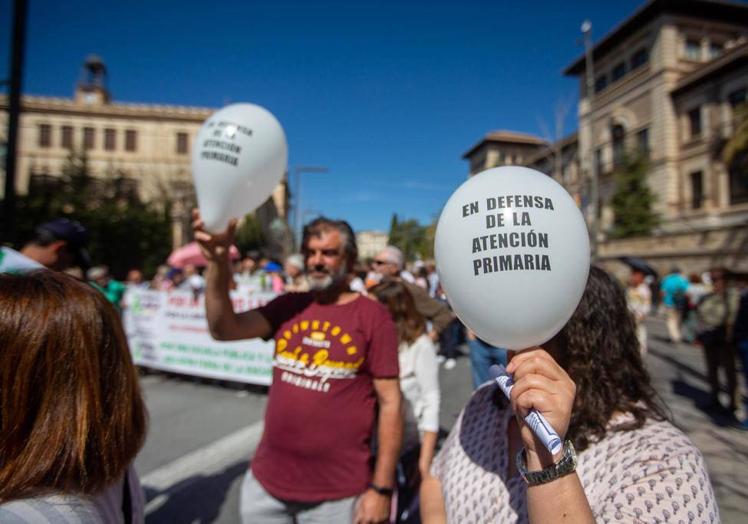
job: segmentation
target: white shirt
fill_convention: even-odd
[[[400,376],[400,385],[406,405],[405,422],[405,430],[403,452],[416,445],[420,440],[419,432],[438,432],[439,424],[440,390],[438,380],[438,366],[435,347],[428,335],[423,334],[412,344],[401,343],[399,354]]]
[[[35,270],[44,268],[43,265],[10,248],[2,247],[0,250],[0,273],[11,273],[15,274],[24,273]]]

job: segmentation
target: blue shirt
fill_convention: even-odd
[[[685,293],[689,286],[689,281],[682,275],[678,273],[672,273],[663,278],[661,285],[661,290],[664,294],[663,299],[663,304],[667,307],[673,307],[676,305],[675,300],[675,295],[680,295]]]

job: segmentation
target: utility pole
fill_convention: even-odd
[[[10,62],[11,68],[9,79],[7,137],[5,165],[5,177],[3,207],[3,229],[2,242],[12,243],[15,239],[15,222],[16,200],[15,183],[18,133],[20,110],[25,33],[27,6],[26,0],[15,0]]]
[[[302,234],[302,222],[303,220],[301,208],[301,177],[302,173],[325,173],[329,172],[329,168],[322,166],[297,166],[294,168],[295,178],[295,193],[292,197],[294,202],[294,217],[295,225],[294,230],[295,234],[296,248],[300,250],[301,248]]]
[[[585,20],[580,28],[584,36],[585,58],[586,87],[587,109],[587,114],[589,133],[589,141],[587,154],[590,183],[590,207],[591,213],[589,227],[590,225],[591,258],[593,263],[597,261],[598,252],[599,202],[598,174],[595,159],[594,137],[592,131],[592,122],[593,103],[595,83],[591,35],[592,25],[589,20]]]

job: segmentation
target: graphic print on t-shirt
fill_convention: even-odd
[[[339,326],[325,320],[308,320],[304,319],[284,326],[277,336],[274,365],[281,370],[280,379],[284,382],[303,388],[327,393],[330,388],[329,379],[354,379],[364,361],[363,352],[358,349],[352,336]]]

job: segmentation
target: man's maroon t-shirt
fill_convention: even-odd
[[[319,305],[310,293],[291,293],[277,298],[259,310],[274,328],[276,344],[272,385],[269,391],[263,436],[251,464],[252,473],[268,492],[279,499],[306,502],[333,500],[361,494],[366,489],[371,475],[371,456],[370,443],[375,419],[376,397],[372,382],[373,378],[397,378],[399,374],[396,329],[388,311],[384,306],[366,297],[359,297],[349,303],[340,305]]]

